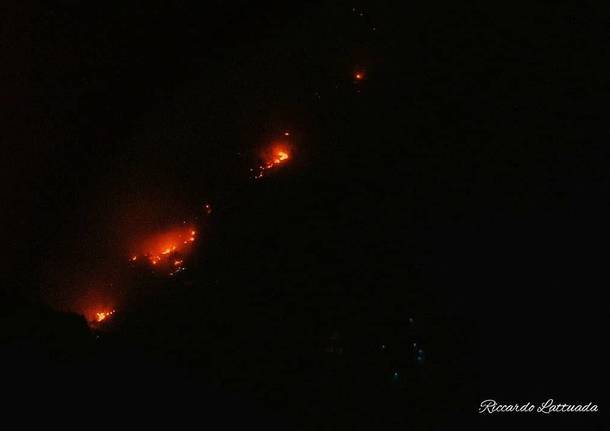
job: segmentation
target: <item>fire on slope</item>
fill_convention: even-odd
[[[252,170],[254,174],[254,179],[261,179],[269,171],[275,169],[284,164],[291,159],[291,149],[289,143],[285,141],[280,141],[275,143],[261,153],[261,157],[262,163],[257,168]],[[285,132],[284,135],[289,137],[289,132]]]
[[[141,242],[137,248],[138,252],[131,254],[130,261],[135,264],[142,261],[151,267],[157,269],[161,272],[167,272],[170,276],[185,269],[184,264],[185,257],[191,253],[193,244],[197,238],[197,230],[192,227],[179,227],[170,229],[166,231],[152,235]]]
[[[99,323],[106,320],[107,319],[115,313],[115,310],[109,310],[105,311],[100,311],[95,313],[95,320],[98,324]]]

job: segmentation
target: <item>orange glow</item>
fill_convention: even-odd
[[[116,310],[113,310],[109,311],[95,312],[95,319],[98,323],[103,321],[107,319],[116,312],[114,311]]]
[[[174,228],[162,233],[152,235],[138,245],[139,253],[133,255],[130,261],[134,261],[141,256],[153,266],[160,267],[160,270],[167,270],[173,276],[171,269],[184,269],[183,265],[184,257],[191,252],[192,246],[196,239],[197,231],[191,227],[182,227],[178,228]]]
[[[357,70],[356,72],[355,70],[353,77],[354,77],[354,81],[357,82],[363,81],[366,77],[366,73],[362,70]]]
[[[270,149],[263,152],[262,155],[263,163],[259,165],[254,178],[258,179],[263,177],[265,172],[278,167],[291,159],[291,152],[288,144],[284,142],[274,144]]]

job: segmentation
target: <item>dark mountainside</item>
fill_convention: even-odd
[[[160,415],[242,422],[311,429],[431,428],[488,419],[475,416],[480,400],[593,400],[604,355],[600,335],[605,314],[598,296],[604,282],[603,247],[607,241],[607,130],[597,109],[606,71],[591,62],[609,54],[596,42],[601,37],[600,10],[580,14],[552,5],[500,11],[454,5],[452,10],[398,4],[366,9],[376,30],[364,36],[360,24],[343,24],[353,5],[299,6],[214,5],[195,7],[161,5],[86,8],[68,0],[36,11],[29,24],[34,34],[33,105],[24,127],[10,135],[18,150],[10,152],[7,237],[13,245],[0,316],[3,370],[15,399],[26,397],[32,410],[67,405],[138,415],[137,403]],[[45,279],[46,265],[61,253],[79,257],[83,247],[104,241],[106,209],[130,173],[136,189],[140,175],[189,207],[212,201],[214,212],[202,223],[203,238],[184,273],[170,281],[129,270],[130,283],[115,317],[95,330],[78,314],[58,311],[46,304],[52,290]],[[262,137],[285,127],[298,139],[294,162],[257,182],[248,176]],[[351,81],[352,69],[361,64],[368,69],[363,86]],[[68,391],[65,399],[53,394],[57,386]]]

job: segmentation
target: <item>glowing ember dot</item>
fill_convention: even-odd
[[[290,136],[290,132],[289,131],[285,131],[284,134],[284,136]]]
[[[137,256],[133,255],[135,256],[132,256],[131,261],[136,261],[137,260]]]
[[[354,80],[357,81],[363,81],[365,78],[365,73],[362,71],[356,71],[354,74]]]

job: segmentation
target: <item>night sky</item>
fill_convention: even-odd
[[[509,403],[555,399],[570,403],[600,401],[605,306],[608,188],[608,10],[536,2],[523,7],[471,3],[385,2],[260,3],[256,2],[62,2],[8,6],[0,19],[3,60],[2,159],[4,261],[1,314],[2,361],[27,399],[26,410],[53,409],[54,387],[65,386],[72,411],[138,411],[127,399],[209,425],[212,412],[226,419],[305,429],[446,429],[448,425],[480,423],[494,428],[510,418],[477,416],[478,403],[489,397]],[[583,428],[591,418],[558,416]]]

